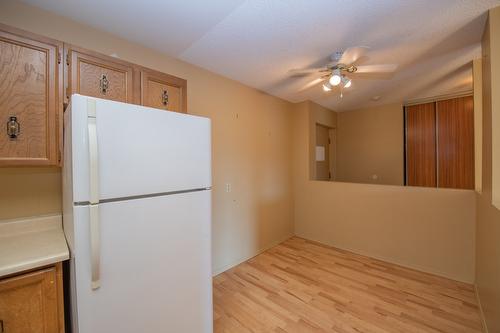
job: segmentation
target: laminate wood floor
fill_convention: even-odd
[[[302,333],[313,332],[375,332],[482,332],[482,326],[473,286],[344,251],[299,238],[294,237],[277,246],[219,275],[214,278],[214,328],[216,333],[229,332],[245,333],[250,332],[298,332]]]

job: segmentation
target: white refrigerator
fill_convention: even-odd
[[[160,332],[191,333],[212,332],[211,237],[211,147],[210,119],[78,95],[73,95],[65,116],[63,183],[63,215],[64,231],[71,251],[70,270],[71,323],[74,333],[156,333]]]

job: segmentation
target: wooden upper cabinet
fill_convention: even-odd
[[[64,313],[63,300],[62,271],[60,263],[55,266],[6,279],[0,280],[0,332],[11,333],[64,333]]]
[[[62,138],[62,116],[63,86],[61,57],[63,48],[63,43],[2,25],[0,27],[0,166],[47,165],[58,165],[60,161],[60,145]]]
[[[62,156],[63,123],[62,119],[64,104],[69,102],[70,95],[76,93],[83,95],[129,103],[141,104],[146,106],[178,112],[187,112],[187,84],[185,80],[133,64],[114,57],[104,55],[0,24],[0,166],[61,166]]]
[[[133,65],[119,59],[74,47],[67,47],[68,76],[67,99],[73,93],[89,96],[117,101],[129,103],[134,103],[133,78],[134,69]]]
[[[178,78],[174,76],[159,72],[144,68],[140,68],[141,88],[141,105],[161,109],[178,112],[187,113],[187,84],[186,80]]]

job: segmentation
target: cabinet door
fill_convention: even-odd
[[[0,166],[43,165],[57,165],[60,160],[60,131],[62,111],[62,99],[63,95],[61,55],[62,49],[62,43],[0,25]]]
[[[186,80],[182,79],[166,74],[146,69],[141,69],[141,104],[145,106],[172,111],[187,113],[187,96],[186,91],[187,85]]]
[[[129,103],[133,103],[133,66],[121,60],[106,56],[100,55],[96,53],[70,47],[68,51],[69,73],[69,80],[68,95],[75,93],[83,95],[123,102]]]
[[[0,325],[0,329],[7,333],[49,333],[64,332],[64,323],[62,315],[63,311],[62,302],[62,293],[60,273],[60,269],[53,267],[2,280],[0,280]]]

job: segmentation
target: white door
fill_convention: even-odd
[[[212,332],[211,243],[210,218],[211,214],[210,191],[203,191],[130,200],[100,204],[99,208],[101,244],[100,257],[101,272],[99,289],[91,290],[91,275],[89,229],[89,206],[75,206],[74,213],[75,242],[74,261],[72,276],[76,285],[77,320],[73,323],[79,327],[74,332],[85,333],[107,333],[111,332],[130,333],[155,333],[162,332],[207,333]]]
[[[211,145],[210,120],[206,118],[166,111],[135,105],[77,95],[73,95],[71,99],[70,112],[72,154],[73,202],[89,202],[89,129],[88,125],[89,113],[94,114],[97,131],[96,139],[99,181],[99,200],[144,195],[211,187]]]

